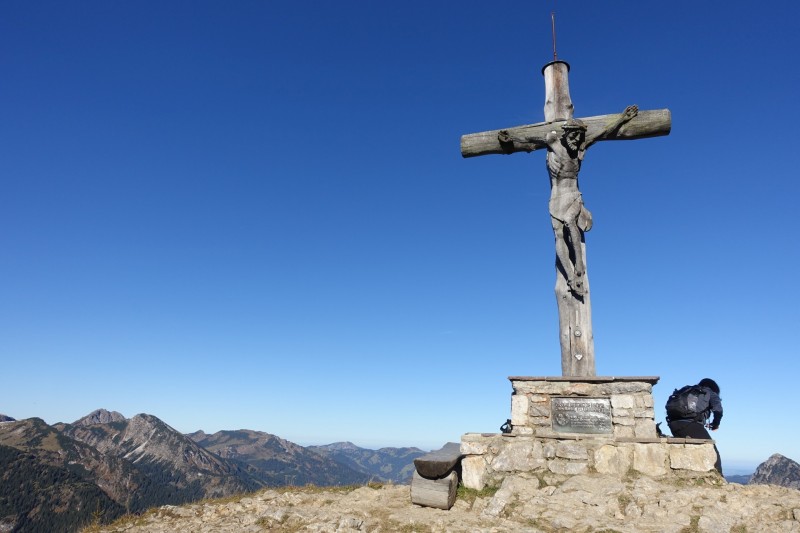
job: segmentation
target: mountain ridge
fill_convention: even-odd
[[[72,531],[94,520],[108,521],[126,513],[137,513],[159,505],[178,505],[198,500],[251,492],[260,488],[310,483],[319,486],[348,484],[362,485],[378,477],[373,472],[351,467],[327,454],[301,446],[271,434],[250,430],[223,431],[210,435],[201,430],[188,434],[182,434],[154,415],[140,413],[128,419],[116,411],[98,409],[70,423],[48,424],[40,418],[17,420],[4,415],[0,423],[0,463],[5,466],[0,473],[0,531]],[[348,443],[347,453],[368,455],[377,453]],[[391,473],[398,469],[393,464],[383,469]],[[19,486],[25,487],[25,497],[18,495]],[[60,494],[59,498],[52,498],[53,489]]]
[[[355,470],[365,473],[374,481],[387,481],[397,483],[409,483],[414,473],[414,467],[413,460],[427,453],[419,448],[411,447],[385,447],[374,450],[360,448],[348,441],[334,443],[327,445],[311,446],[307,448],[328,457]]]
[[[359,472],[289,441],[268,433],[251,430],[223,430],[210,435],[203,432],[196,432],[188,435],[198,444],[224,458],[246,466],[253,472],[261,472],[262,480],[269,486],[317,484],[326,485],[359,484],[368,481],[368,477]]]

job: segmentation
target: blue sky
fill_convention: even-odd
[[[152,413],[181,431],[251,428],[310,445],[347,439],[366,447],[414,445],[433,449],[468,432],[495,432],[510,414],[510,375],[560,375],[553,245],[547,206],[549,187],[543,152],[461,159],[460,135],[543,121],[544,86],[540,68],[553,57],[549,18],[554,2],[495,4],[474,1],[381,3],[364,1],[334,2],[3,2],[0,6],[0,307],[1,412],[17,418],[40,417],[51,423],[74,420],[101,406],[125,414]],[[791,2],[606,2],[558,2],[558,57],[571,63],[570,86],[577,117],[620,112],[628,105],[672,111],[672,133],[666,137],[595,145],[581,171],[581,190],[596,222],[587,239],[598,375],[660,375],[654,394],[659,411],[673,388],[711,376],[720,383],[726,414],[716,440],[727,465],[760,463],[775,451],[800,461],[800,432],[792,421],[800,351],[793,340],[798,320],[796,205],[799,190],[792,130],[798,122],[798,4]],[[778,154],[777,170],[765,160]]]

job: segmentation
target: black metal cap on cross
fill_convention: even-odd
[[[627,140],[668,135],[671,128],[671,115],[669,109],[641,110],[631,105],[621,113],[574,119],[568,84],[569,64],[559,60],[555,59],[542,68],[546,91],[544,111],[545,122],[465,135],[461,137],[461,153],[464,158],[493,154],[507,154],[547,149],[547,163],[551,186],[550,213],[556,240],[556,298],[558,303],[562,370],[562,376],[596,376],[589,284],[586,269],[584,233],[592,227],[591,213],[585,208],[578,186],[578,175],[586,150],[596,142],[608,140]]]

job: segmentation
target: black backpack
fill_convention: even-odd
[[[667,421],[682,420],[691,420],[704,421],[708,416],[710,401],[710,392],[696,385],[688,385],[674,391],[667,401],[666,405]]]

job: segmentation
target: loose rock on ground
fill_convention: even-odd
[[[314,487],[267,490],[237,498],[180,506],[163,506],[138,517],[129,517],[113,525],[88,528],[85,533],[142,533],[189,532],[204,533],[286,531],[333,532],[494,532],[663,533],[691,533],[800,532],[800,491],[776,486],[728,484],[718,478],[677,482],[662,482],[646,477],[625,480],[599,475],[576,476],[557,486],[547,485],[539,479],[508,478],[494,494],[482,496],[474,493],[462,495],[450,511],[412,505],[408,486],[367,486],[347,489]]]

